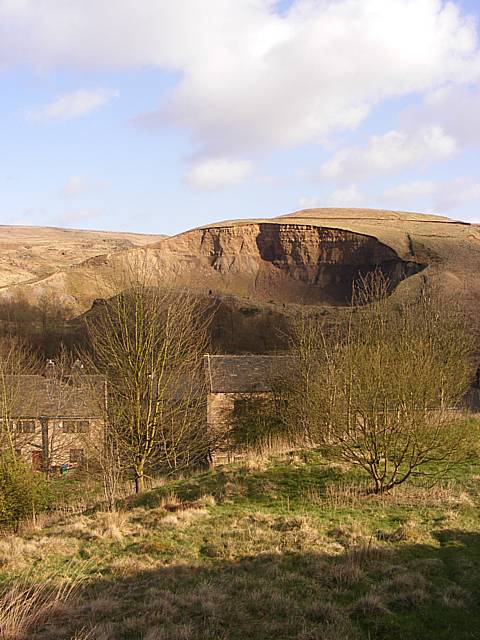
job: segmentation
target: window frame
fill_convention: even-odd
[[[30,434],[32,435],[36,433],[36,420],[33,418],[20,418],[13,421],[15,430],[17,433],[26,434]],[[27,429],[26,427],[30,427]]]
[[[62,418],[62,433],[67,434],[85,434],[89,432],[90,424],[90,420],[85,418]]]
[[[69,460],[70,464],[79,464],[83,462],[85,458],[84,449],[82,448],[73,448],[69,450]]]

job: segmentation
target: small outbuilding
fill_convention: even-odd
[[[246,405],[263,407],[266,413],[272,406],[275,396],[275,383],[291,361],[291,357],[283,355],[208,355],[204,356],[204,363],[207,391],[207,424],[210,432],[216,435],[219,444],[213,458],[214,464],[234,461],[245,456],[245,448],[235,442],[235,425],[238,414]]]

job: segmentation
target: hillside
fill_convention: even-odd
[[[176,283],[204,293],[231,294],[256,303],[343,305],[348,302],[353,281],[360,275],[380,267],[401,294],[414,290],[423,279],[436,284],[463,301],[472,311],[477,311],[480,299],[480,227],[438,216],[401,212],[360,209],[310,209],[274,218],[226,221],[198,228],[137,248],[108,253],[30,283],[9,287],[1,291],[2,297],[11,298],[20,294],[33,303],[46,294],[52,294],[69,307],[72,316],[85,312],[95,299],[115,294],[111,281],[112,273],[118,275],[132,266],[147,265],[160,283]]]
[[[227,466],[175,481],[123,501],[119,512],[109,513],[80,504],[81,513],[69,515],[75,506],[39,519],[36,528],[0,539],[0,597],[23,574],[33,585],[57,582],[62,575],[78,584],[69,598],[29,625],[28,609],[24,612],[25,632],[11,637],[38,640],[387,640],[475,640],[480,626],[480,533],[478,516],[479,480],[478,458],[458,469],[454,475],[432,488],[415,480],[382,497],[361,496],[363,478],[323,459],[319,452],[299,452],[268,459],[251,461],[242,466]],[[69,477],[56,481],[70,490],[74,490],[75,479]],[[0,610],[0,632],[9,617]]]
[[[44,278],[55,272],[67,269],[99,254],[109,253],[145,245],[159,240],[162,236],[156,235],[101,231],[91,231],[48,227],[14,226],[0,225],[0,287],[10,286],[22,282]]]

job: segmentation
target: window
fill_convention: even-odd
[[[89,421],[87,420],[78,420],[77,423],[77,433],[87,433],[89,429]]]
[[[35,433],[35,420],[31,419],[20,419],[22,420],[17,420],[16,424],[16,428],[18,432],[23,433]]]
[[[89,428],[89,421],[84,419],[65,419],[62,421],[63,427],[63,433],[87,433]]]
[[[83,449],[70,449],[69,456],[70,463],[81,463],[83,460],[84,454]]]
[[[75,427],[75,421],[73,420],[63,420],[62,423],[63,432],[66,433],[74,433],[76,432]]]

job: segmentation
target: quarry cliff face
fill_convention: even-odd
[[[253,304],[264,302],[341,306],[349,303],[353,283],[361,276],[378,269],[388,276],[396,296],[416,292],[423,281],[433,281],[451,294],[462,298],[474,309],[480,308],[480,237],[478,227],[436,216],[388,211],[356,209],[315,209],[269,219],[239,220],[212,224],[163,239],[147,246],[103,255],[37,280],[0,290],[0,298],[21,296],[33,305],[46,296],[52,296],[67,305],[71,317],[87,311],[95,299],[108,297],[118,292],[110,285],[112,278],[139,266],[149,268],[158,284],[177,285],[207,294],[230,295],[247,299]]]
[[[394,250],[370,236],[339,229],[292,223],[274,224],[261,223],[226,227],[216,226],[191,231],[163,242],[159,259],[164,274],[170,264],[177,263],[176,276],[183,282],[202,288],[207,281],[211,289],[229,291],[263,300],[272,300],[276,302],[316,303],[336,305],[347,304],[351,296],[353,283],[360,276],[377,269],[387,275],[394,287],[405,278],[423,269],[425,265],[414,260],[403,260]]]

